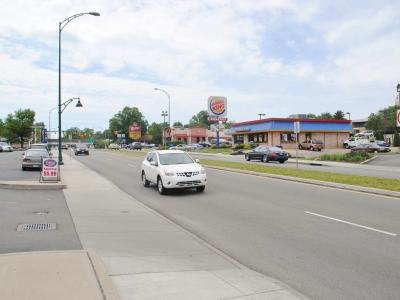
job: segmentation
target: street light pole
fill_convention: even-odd
[[[170,118],[171,114],[170,99],[170,94],[164,90],[159,88],[154,88],[154,90],[160,91],[165,94],[168,98],[168,122],[170,128],[171,126],[171,120]]]
[[[263,116],[267,115],[264,113],[260,113],[258,114],[259,116],[260,121],[261,120]]]
[[[58,157],[58,161],[59,165],[63,165],[62,154],[61,144],[62,130],[61,123],[62,125],[61,118],[62,111],[61,108],[62,105],[61,100],[61,33],[62,31],[69,22],[77,18],[87,14],[90,15],[95,16],[99,16],[101,15],[97,12],[90,12],[86,13],[80,13],[69,17],[61,22],[59,22],[59,36],[58,34],[59,39],[58,68],[58,114],[59,118],[58,123]]]
[[[166,125],[165,120],[166,116],[170,116],[169,115],[167,111],[162,111],[161,116],[163,116],[163,121],[164,119],[162,129],[163,130],[162,135],[163,141],[163,145],[165,145],[165,123]]]
[[[350,113],[350,112],[345,113],[348,115],[348,120],[351,120]]]

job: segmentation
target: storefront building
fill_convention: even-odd
[[[166,138],[167,138],[173,141],[179,141],[185,144],[190,144],[204,142],[206,141],[209,142],[216,138],[216,131],[217,131],[215,126],[210,126],[210,129],[200,126],[191,126],[193,127],[184,128],[172,127],[171,132],[166,134]],[[219,134],[221,139],[224,139],[230,141],[232,140],[232,135],[228,134],[228,130],[224,128],[220,128],[220,132]]]
[[[311,119],[283,118],[269,118],[265,119],[237,123],[233,123],[230,133],[233,137],[233,144],[239,144],[253,142],[259,144],[271,145],[272,146],[280,145],[286,148],[296,148],[296,134],[294,134],[294,122],[300,121],[300,126],[299,143],[308,140],[322,140],[326,148],[337,148],[342,147],[344,141],[348,139],[352,130],[352,125],[350,120],[333,120]]]

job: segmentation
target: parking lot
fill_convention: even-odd
[[[22,157],[23,151],[16,151],[12,152],[0,152],[0,181],[26,180],[39,180],[40,173],[39,170],[22,171],[21,167]]]

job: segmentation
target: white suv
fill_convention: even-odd
[[[179,188],[195,188],[199,192],[204,192],[207,180],[205,169],[196,161],[191,158],[187,153],[179,150],[161,150],[159,151],[152,151],[148,153],[142,164],[142,169],[141,176],[144,187],[149,187],[150,183],[156,183],[160,194],[166,194],[168,189]]]

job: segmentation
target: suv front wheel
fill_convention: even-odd
[[[161,195],[165,195],[167,192],[168,191],[164,188],[162,180],[160,177],[158,177],[157,182],[157,187],[158,191]]]

